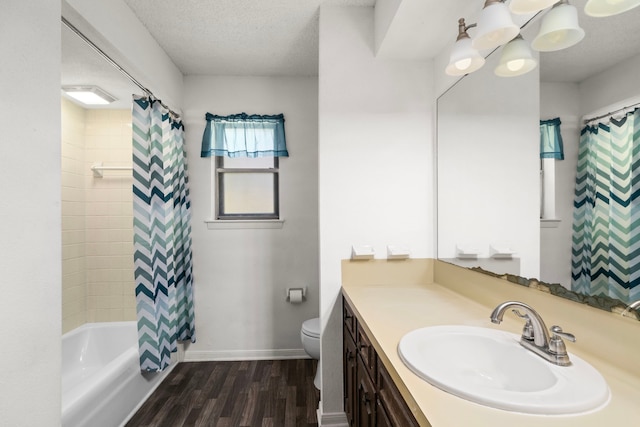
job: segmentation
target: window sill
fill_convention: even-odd
[[[541,228],[558,228],[560,224],[561,220],[559,219],[540,219],[540,224]]]
[[[284,224],[284,219],[274,220],[219,220],[209,219],[204,221],[207,224],[207,228],[211,230],[224,229],[282,229]]]

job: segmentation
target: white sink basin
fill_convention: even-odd
[[[546,361],[520,345],[519,336],[503,331],[485,328],[465,326],[436,326],[415,330],[405,335],[401,340],[398,347],[399,354],[404,363],[416,374],[433,385],[456,396],[487,406],[500,409],[535,414],[555,415],[564,414],[576,414],[600,409],[608,403],[610,394],[609,389],[604,379],[597,370],[577,356],[570,354],[572,365],[565,367],[557,366]]]

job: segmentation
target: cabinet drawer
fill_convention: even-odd
[[[384,408],[389,421],[390,425],[401,427],[420,427],[410,410],[399,391],[392,380],[388,372],[381,361],[379,359],[377,362],[378,373],[377,378],[377,386],[380,403]]]
[[[356,330],[357,324],[356,319],[351,308],[345,299],[343,297],[343,318],[344,326],[345,330],[349,333],[354,341],[356,340]]]

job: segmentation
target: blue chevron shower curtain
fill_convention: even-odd
[[[606,295],[628,303],[640,299],[640,110],[637,109],[620,120],[612,119],[606,124],[587,126],[582,130],[580,138],[574,204],[572,255],[572,291],[594,295]]]
[[[170,364],[170,353],[177,351],[177,340],[195,340],[194,315],[192,291],[192,262],[190,224],[190,202],[186,155],[184,147],[184,128],[181,121],[172,117],[168,109],[157,100],[150,97],[134,95],[132,112],[133,122],[133,173],[135,286],[140,363],[141,371],[160,371]]]

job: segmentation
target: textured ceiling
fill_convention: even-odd
[[[377,0],[191,0],[179,2],[167,0],[124,0],[184,74],[241,75],[318,75],[318,27],[319,7],[322,2],[339,5],[373,6]],[[640,32],[636,30],[640,17],[640,7],[612,18],[588,18],[582,11],[586,0],[572,0],[580,12],[580,22],[586,32],[585,40],[573,47],[559,52],[541,54],[540,69],[542,81],[566,81],[577,82],[631,56],[640,54]],[[398,50],[398,56],[407,59],[424,59],[434,55],[455,38],[455,20],[464,15],[470,22],[481,8],[484,0],[404,0],[396,15],[399,25],[395,25],[386,47],[388,51]],[[131,94],[140,91],[68,30],[62,27],[62,84],[97,84],[126,102],[122,104],[127,109]],[[530,40],[537,25],[532,24],[526,29],[525,38]],[[431,9],[425,8],[422,2],[432,4]]]
[[[323,0],[193,0],[178,2],[174,0],[124,0],[184,75],[199,74],[230,75],[317,75],[318,63],[318,43],[319,7]],[[325,2],[340,5],[373,6],[376,0],[332,0]]]

